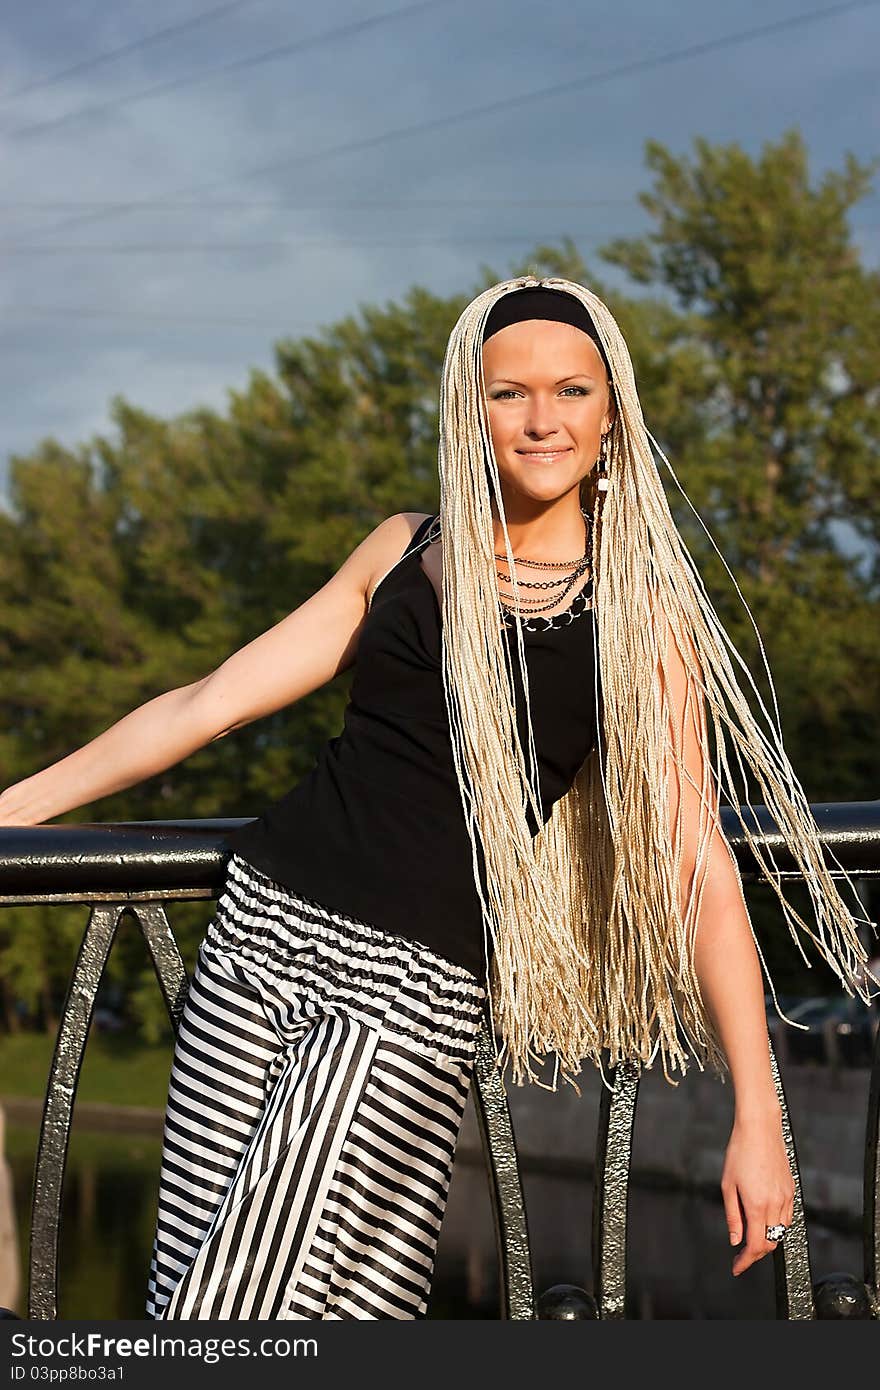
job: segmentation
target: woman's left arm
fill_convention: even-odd
[[[734,1089],[735,1117],[725,1157],[721,1186],[731,1245],[747,1240],[732,1262],[735,1276],[777,1247],[764,1236],[767,1225],[792,1223],[795,1189],[784,1141],[781,1110],[772,1074],[761,969],[732,853],[722,833],[715,795],[702,796],[708,752],[702,696],[692,683],[688,702],[686,669],[676,640],[667,624],[666,661],[659,680],[667,687],[674,725],[670,732],[681,750],[687,778],[682,790],[672,757],[668,759],[671,834],[675,835],[680,803],[681,817],[678,827],[682,845],[681,896],[683,911],[693,885],[700,832],[706,833],[710,811],[713,828],[699,871],[703,883],[694,939],[694,965],[704,1003],[713,1020],[728,1064]],[[700,668],[691,644],[691,660]]]

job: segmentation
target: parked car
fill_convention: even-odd
[[[125,1023],[122,1017],[108,1006],[96,1006],[93,1015],[93,1025],[99,1032],[116,1033],[123,1031],[125,1027]]]
[[[826,1064],[832,1061],[852,1066],[870,1066],[878,1024],[878,1015],[859,998],[843,995],[779,999],[783,1013],[794,1023],[806,1025],[807,1031],[790,1027],[778,1018],[770,996],[766,996],[768,1029],[777,1053],[784,1052],[790,1061]],[[780,1032],[785,1029],[785,1044],[780,1046]]]
[[[768,1007],[768,1030],[777,1054],[785,1056],[787,1060],[801,1062],[810,1061],[825,1062],[825,1044],[820,1022],[831,1002],[829,998],[822,996],[811,997],[793,996],[779,997],[780,1008],[790,1022],[807,1026],[809,1032],[794,1028],[780,1019],[773,1006],[772,997],[764,996]],[[784,1041],[779,1040],[784,1029]]]
[[[860,999],[843,995],[834,1000],[823,1020],[823,1026],[832,1028],[831,1048],[836,1045],[839,1063],[852,1066],[870,1066],[879,1021],[876,1011],[871,1009]],[[829,1042],[826,1034],[826,1050]]]
[[[806,1002],[802,995],[782,994],[777,994],[777,1001],[780,1008],[786,1016],[791,1017],[791,1010]],[[772,996],[768,993],[764,995],[768,1027],[771,1034],[780,1027],[784,1026],[779,1018]]]

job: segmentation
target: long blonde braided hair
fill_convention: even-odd
[[[561,1073],[571,1085],[585,1060],[634,1061],[650,1066],[659,1051],[666,1080],[677,1065],[685,1073],[689,1053],[723,1077],[727,1064],[716,1031],[703,1003],[693,962],[701,886],[697,872],[682,908],[677,835],[670,834],[665,758],[674,758],[681,788],[687,779],[680,745],[668,737],[669,700],[655,678],[664,657],[657,626],[643,615],[664,614],[682,654],[704,758],[698,867],[717,824],[718,791],[724,787],[763,872],[777,894],[792,937],[804,955],[795,927],[806,933],[846,987],[868,1001],[866,955],[854,919],[829,873],[807,799],[783,749],[774,689],[775,727],[758,695],[770,732],[763,734],[734,675],[731,654],[755,685],[725,632],[672,516],[648,440],[676,475],[644,423],[627,345],[608,307],[583,285],[558,277],[525,276],[496,284],[478,295],[462,312],[448,340],[441,381],[439,459],[443,581],[442,673],[455,764],[482,911],[486,960],[491,959],[489,1005],[500,1072],[510,1063],[514,1084],[544,1084],[530,1063],[556,1055],[552,1091]],[[518,289],[543,286],[577,296],[593,317],[609,365],[617,410],[610,433],[609,486],[597,518],[594,566],[597,743],[546,823],[533,838],[526,818],[529,806],[543,821],[522,631],[513,623],[526,707],[527,751],[517,738],[508,628],[499,618],[491,498],[496,500],[516,603],[516,576],[488,419],[481,350],[484,323],[495,300]],[[762,798],[807,885],[816,914],[815,931],[786,901],[770,848],[758,846],[745,820],[728,760],[723,725],[729,731],[749,802],[743,760],[755,776]],[[712,713],[718,766],[710,767],[704,700]],[[485,859],[485,893],[478,861],[478,847]],[[700,665],[696,666],[683,635],[689,636]],[[771,688],[774,682],[755,626]]]

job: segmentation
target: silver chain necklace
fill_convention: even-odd
[[[581,576],[591,569],[592,557],[592,531],[593,517],[581,506],[581,513],[585,522],[585,551],[578,560],[567,562],[550,562],[513,557],[517,563],[543,569],[567,569],[572,571],[563,578],[547,581],[517,581],[518,588],[543,589],[559,589],[555,595],[545,598],[529,595],[514,608],[500,596],[499,603],[504,612],[514,617],[524,614],[531,616],[544,616],[542,610],[561,601],[570,592]],[[511,583],[510,575],[501,573],[496,566],[497,578],[506,583]],[[553,617],[562,617],[567,610],[544,618],[545,623],[551,623]],[[494,558],[506,561],[507,557],[496,552]]]

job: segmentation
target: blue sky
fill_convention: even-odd
[[[525,3],[521,0],[331,0],[319,8],[262,0],[212,5],[211,0],[85,0],[74,7],[49,0],[41,6],[8,6],[0,20],[0,137],[3,159],[0,369],[6,386],[0,455],[0,497],[5,489],[8,457],[51,435],[70,446],[108,428],[107,402],[114,393],[166,417],[200,403],[224,408],[228,388],[245,385],[250,366],[272,367],[272,341],[314,329],[364,304],[398,299],[414,282],[446,294],[472,287],[482,263],[506,274],[512,259],[537,243],[571,235],[585,253],[612,236],[637,234],[650,226],[636,195],[649,185],[643,143],[653,136],[679,154],[692,153],[694,137],[739,143],[753,154],[794,124],[804,132],[816,178],[851,152],[865,162],[877,153],[880,2],[842,8],[803,0],[742,0],[736,7],[707,0]],[[866,263],[878,265],[880,197],[857,208],[852,223]]]

